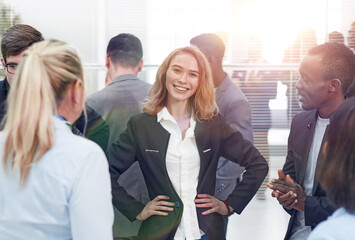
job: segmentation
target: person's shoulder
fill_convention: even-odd
[[[315,120],[316,118],[317,110],[315,109],[313,110],[303,111],[295,115],[292,121],[293,124],[303,122],[311,122]]]
[[[355,216],[353,215],[352,217],[348,214],[339,217],[335,217],[334,214],[333,215],[329,217],[326,221],[320,223],[312,232],[309,238],[311,240],[316,240],[320,239],[325,240],[333,240],[340,239],[345,240],[349,239],[350,240],[355,239],[355,232],[353,231],[353,227],[355,223]]]
[[[210,129],[211,130],[217,130],[213,127],[215,126],[224,125],[222,124],[227,124],[225,119],[224,117],[221,113],[217,112],[218,113],[215,113],[213,117],[207,120],[201,120],[197,121],[203,126]]]
[[[140,90],[145,92],[145,94],[148,94],[148,92],[151,86],[151,84],[138,78],[138,80],[134,82],[136,82],[136,85]]]
[[[5,96],[6,92],[6,81],[8,80],[5,79],[3,80],[1,80],[0,83],[0,94],[1,98],[3,96],[7,97]]]
[[[94,142],[85,138],[85,137],[73,134],[72,132],[67,132],[63,134],[58,134],[59,139],[57,140],[61,142],[66,142],[66,147],[71,150],[75,152],[80,152],[84,153],[102,151],[102,149]]]
[[[107,96],[107,92],[109,88],[110,85],[107,86],[102,89],[95,92],[91,94],[87,97],[86,102],[90,103],[91,102],[95,101],[104,97]]]
[[[337,236],[338,229],[335,229],[330,222],[329,223],[328,220],[317,225],[317,226],[311,233],[311,234],[308,239],[311,240],[333,240],[338,239],[333,236],[335,233]]]
[[[69,154],[69,152],[78,152],[83,154],[89,152],[98,151],[102,151],[100,147],[95,143],[92,141],[85,138],[85,137],[73,134],[72,132],[64,122],[54,117],[52,122],[54,130],[54,142],[53,146],[54,150],[67,149]]]
[[[156,115],[151,115],[145,112],[141,112],[143,113],[139,113],[132,116],[130,121],[136,123],[143,124],[147,122],[156,121],[157,117]]]
[[[92,164],[97,161],[106,160],[105,154],[98,144],[84,137],[72,134],[72,133],[61,135],[62,139],[56,144],[57,152],[65,151],[67,153],[63,153],[63,156],[66,156],[67,160],[66,160],[68,164],[72,165],[74,167],[79,167],[85,164]]]
[[[242,101],[247,102],[247,100],[244,94],[240,88],[240,87],[235,84],[230,78],[227,78],[222,82],[222,86],[219,86],[223,89],[218,89],[217,87],[217,95],[220,91],[221,93],[222,94],[218,97],[228,99],[228,101]]]
[[[55,134],[54,143],[50,149],[45,154],[40,161],[42,168],[47,172],[58,178],[67,179],[64,181],[70,181],[77,176],[85,168],[89,166],[100,165],[104,165],[108,164],[104,153],[102,149],[95,143],[81,136],[75,135],[69,131],[55,130]]]
[[[140,79],[141,78],[136,78],[139,80],[137,82],[143,86],[150,87],[151,87],[151,84],[145,81]]]

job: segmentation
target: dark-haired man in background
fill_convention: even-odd
[[[100,114],[109,126],[110,132],[108,147],[108,151],[110,151],[110,146],[117,141],[120,134],[126,129],[128,121],[132,115],[142,112],[143,104],[147,96],[150,85],[137,77],[143,66],[143,52],[142,45],[139,39],[132,34],[122,33],[112,38],[107,46],[106,59],[107,75],[105,81],[106,87],[100,91],[89,96],[86,104]],[[146,202],[149,200],[146,188],[143,183],[143,176],[137,162],[130,169],[120,176],[119,182],[131,195],[142,202]],[[135,236],[138,232],[140,224],[138,220],[132,223],[115,208],[114,237],[126,237]]]
[[[240,132],[245,139],[253,143],[253,135],[251,121],[251,109],[247,100],[243,93],[237,85],[233,83],[224,70],[222,64],[225,51],[225,45],[222,39],[218,35],[211,33],[206,33],[195,37],[190,40],[190,44],[199,48],[209,61],[212,72],[217,104],[220,112],[225,118],[228,124],[234,129]],[[221,157],[218,163],[218,167],[216,177],[216,183],[215,196],[221,200],[226,200],[240,180],[245,169],[239,165]],[[225,233],[227,229],[228,217],[226,216],[222,216],[225,224]]]
[[[322,145],[323,147],[327,127],[333,114],[346,98],[346,94],[355,77],[355,56],[353,52],[343,44],[337,43],[326,43],[310,49],[307,54],[302,60],[299,68],[300,78],[296,85],[298,92],[300,104],[305,111],[295,116],[292,122],[288,143],[288,151],[285,163],[283,169],[278,171],[279,179],[274,179],[267,186],[273,190],[272,194],[291,216],[286,234],[285,239],[299,240],[307,239],[312,229],[319,223],[331,215],[334,210],[327,200],[325,193],[319,184],[316,173],[318,159],[322,158]]]
[[[5,115],[6,111],[6,99],[16,71],[16,69],[22,58],[25,50],[34,43],[44,40],[43,36],[39,31],[32,27],[28,25],[22,24],[18,24],[13,26],[6,30],[2,38],[1,43],[1,48],[2,56],[1,61],[2,65],[5,70],[5,79],[0,82],[0,130],[3,126],[2,121]]]

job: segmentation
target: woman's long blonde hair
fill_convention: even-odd
[[[156,80],[149,91],[149,101],[144,105],[143,110],[145,112],[152,115],[156,115],[166,104],[168,93],[166,86],[166,73],[173,58],[180,54],[186,53],[192,55],[196,60],[199,72],[199,84],[196,93],[190,99],[190,104],[193,108],[194,118],[197,120],[207,120],[212,118],[218,110],[215,100],[215,96],[212,75],[209,63],[201,51],[195,47],[191,46],[177,49],[168,55],[158,69],[156,76]]]
[[[55,40],[47,40],[35,44],[25,51],[23,58],[17,70],[15,78],[11,87],[7,101],[7,115],[4,129],[7,133],[7,137],[5,142],[3,158],[3,166],[5,170],[9,167],[13,170],[20,169],[20,185],[24,185],[28,176],[32,164],[38,162],[43,155],[53,146],[54,136],[52,125],[52,118],[57,112],[57,107],[61,102],[61,98],[65,93],[69,85],[79,80],[84,86],[83,79],[83,71],[80,59],[75,49],[63,42]]]

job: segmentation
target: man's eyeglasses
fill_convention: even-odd
[[[10,64],[5,63],[5,68],[6,68],[8,73],[13,74],[15,74],[18,64],[14,63],[8,63]]]

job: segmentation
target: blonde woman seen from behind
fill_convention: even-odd
[[[53,40],[36,43],[26,51],[17,71],[7,102],[7,116],[4,131],[0,133],[0,154],[2,158],[2,166],[0,170],[0,233],[1,239],[112,239],[112,233],[113,211],[111,201],[110,181],[107,161],[101,149],[94,143],[71,133],[71,125],[80,115],[83,109],[85,98],[82,64],[76,50],[64,42]]]

